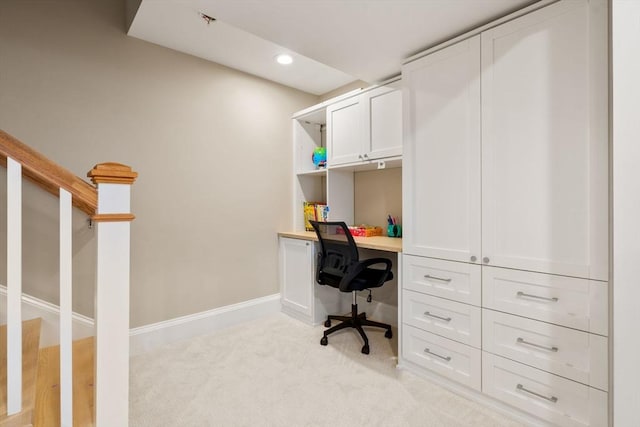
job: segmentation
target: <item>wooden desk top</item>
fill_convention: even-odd
[[[359,248],[385,251],[398,253],[402,251],[402,238],[394,238],[383,236],[374,236],[370,237],[354,237],[356,243]],[[286,237],[305,240],[318,241],[315,232],[299,231],[291,231],[289,232],[280,232],[277,234],[281,237]]]

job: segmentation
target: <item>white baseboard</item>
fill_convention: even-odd
[[[136,328],[130,329],[130,356],[153,350],[167,344],[229,327],[273,313],[280,312],[280,293],[181,317]],[[28,295],[22,294],[22,316],[23,320],[42,318],[42,323],[40,347],[47,347],[59,344],[59,307],[50,303]],[[86,316],[73,312],[72,324],[74,340],[85,338],[94,335],[94,320]],[[6,287],[0,284],[0,307],[6,307]],[[0,309],[0,323],[6,323],[6,309]]]
[[[22,319],[27,320],[35,318],[42,318],[40,346],[42,348],[59,344],[59,307],[53,304],[31,296],[24,294],[22,296]],[[94,335],[94,322],[92,318],[76,313],[72,313],[72,336],[74,340],[88,337]],[[0,323],[6,324],[6,313],[7,293],[6,286],[0,285],[0,308]]]
[[[197,336],[206,334],[264,316],[264,315],[280,312],[280,293],[271,295],[203,312],[193,314],[131,329],[130,334],[130,355],[132,356],[154,350],[164,345]]]

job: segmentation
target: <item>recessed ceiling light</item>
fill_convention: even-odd
[[[293,62],[293,58],[290,55],[286,54],[281,54],[276,56],[276,61],[280,64],[284,65],[288,65],[292,63]]]

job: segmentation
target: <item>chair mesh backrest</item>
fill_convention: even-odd
[[[335,276],[344,276],[351,265],[359,261],[359,256],[356,244],[345,222],[318,222],[312,221],[311,223],[318,237],[321,247],[320,263],[318,267],[323,273]]]

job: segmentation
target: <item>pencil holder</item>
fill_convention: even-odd
[[[401,237],[402,235],[402,229],[400,225],[394,224],[389,224],[387,229],[387,233],[388,237]]]

